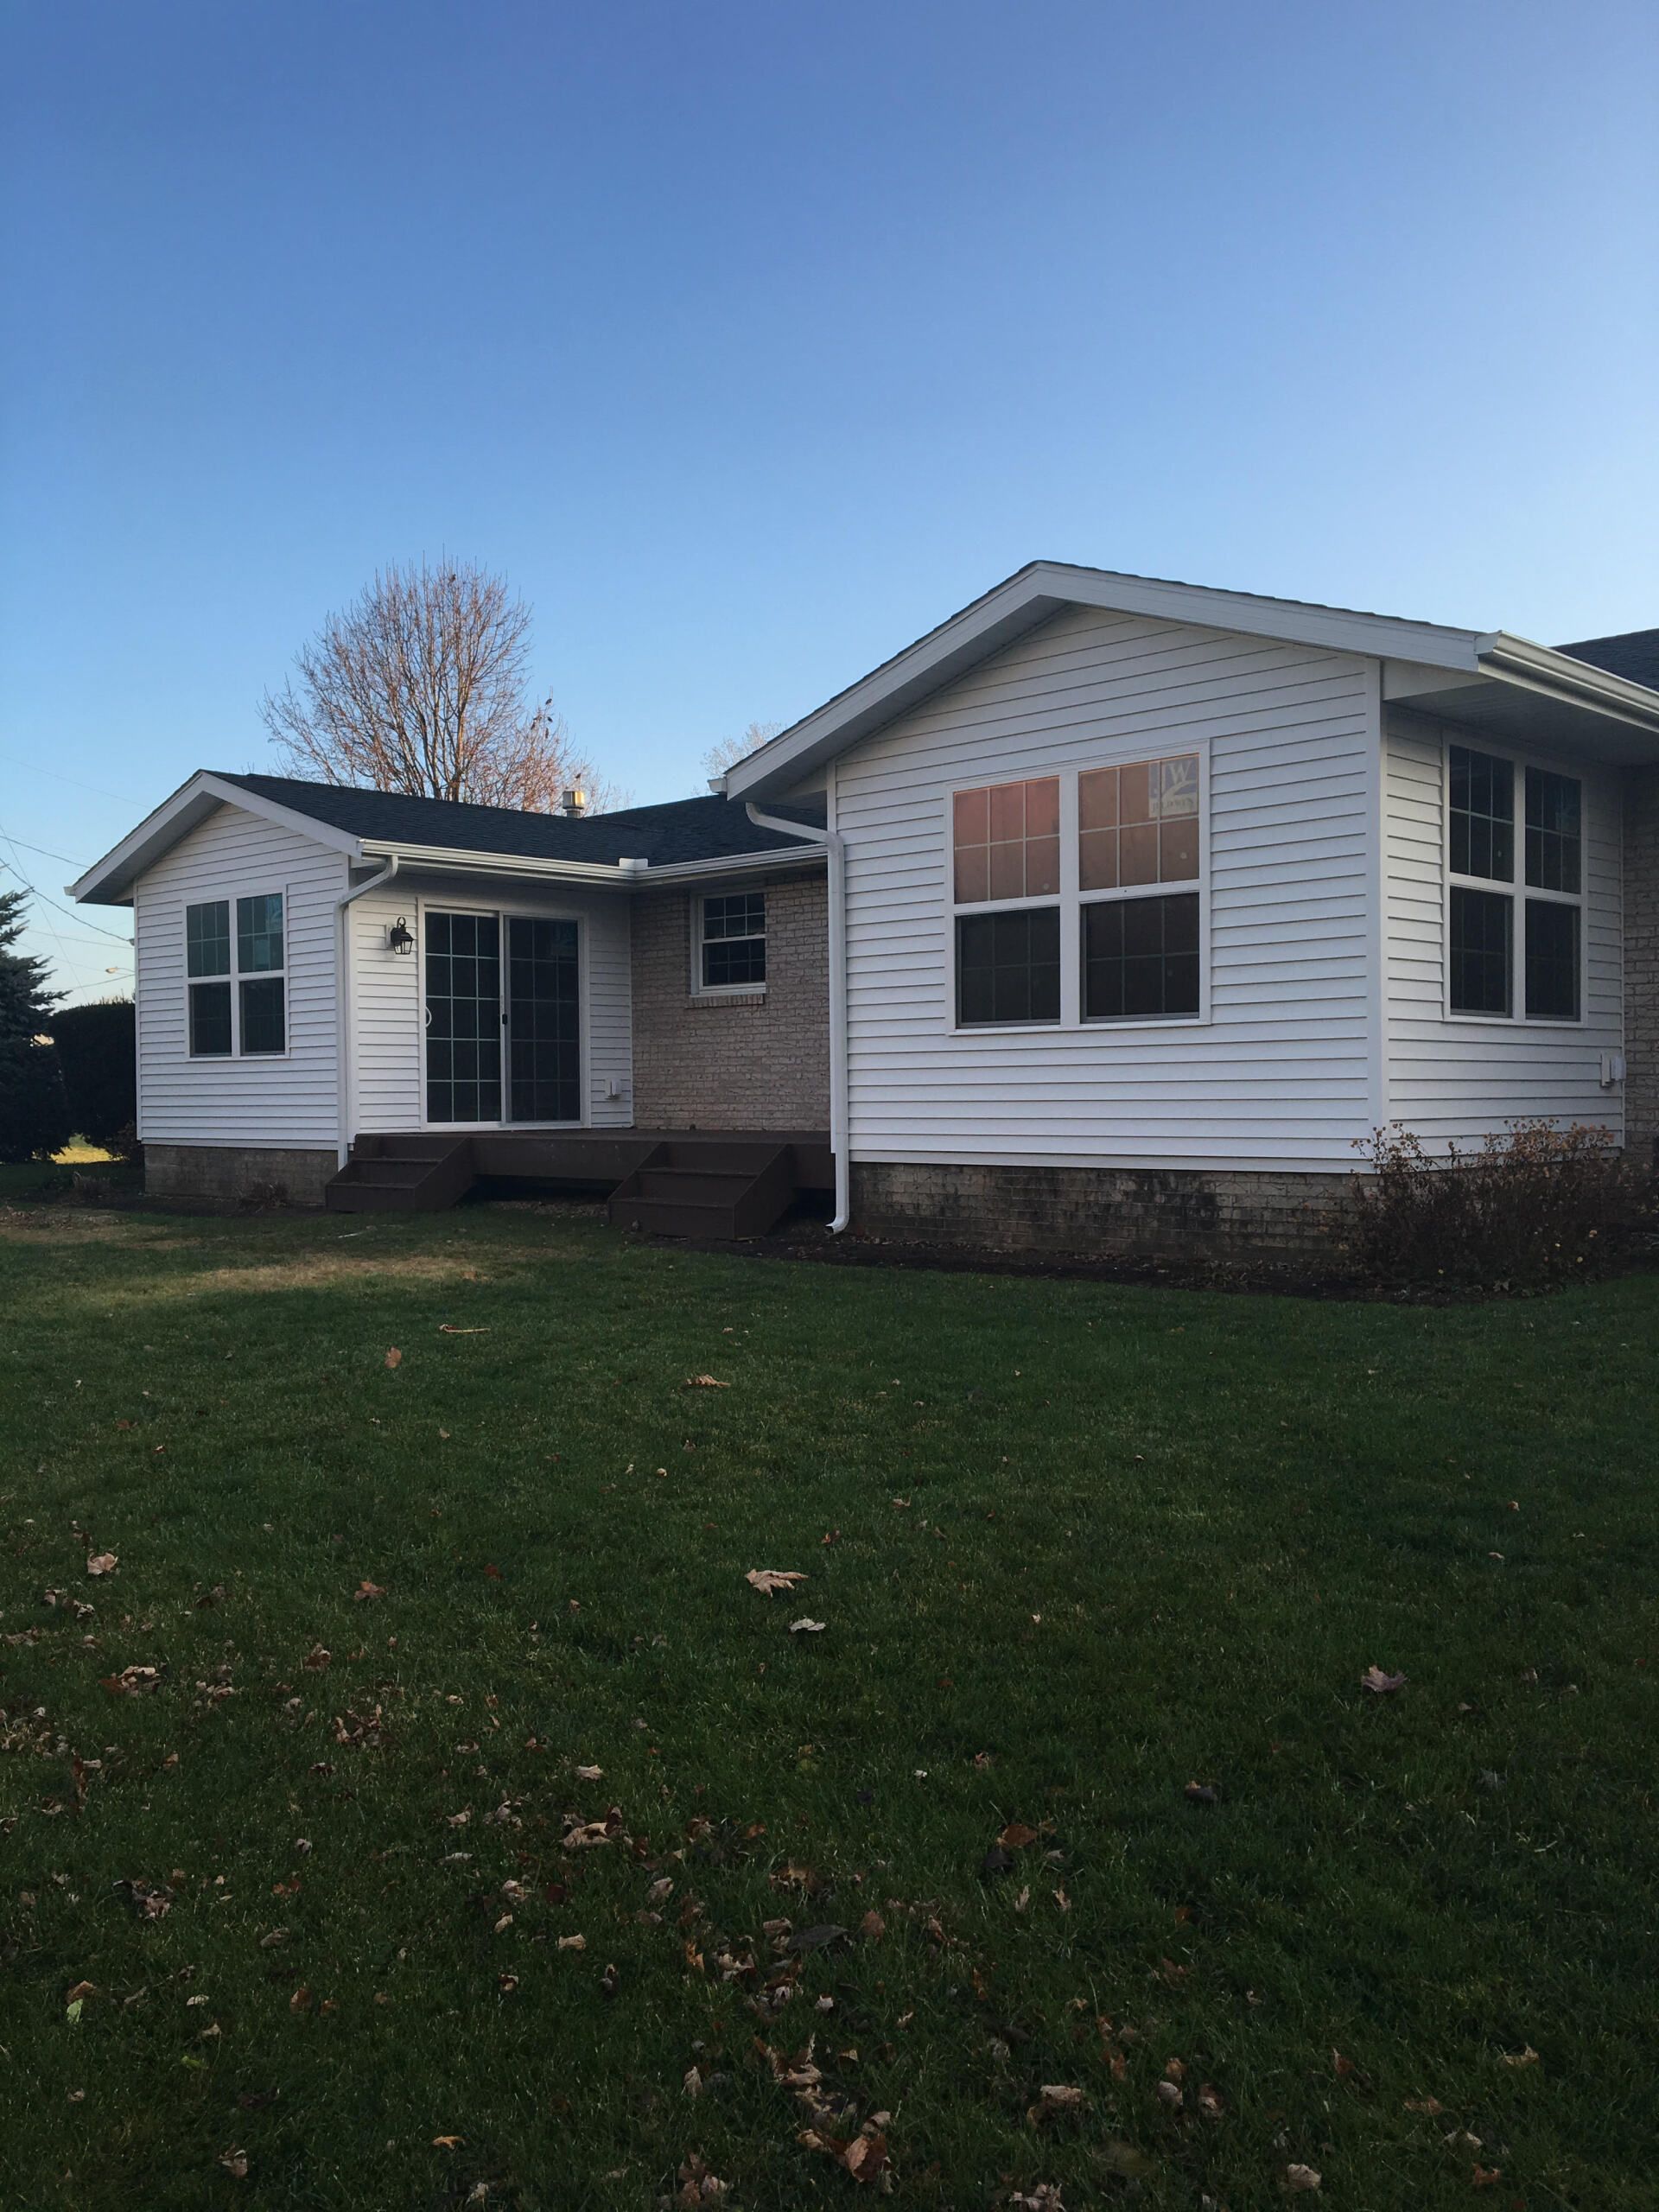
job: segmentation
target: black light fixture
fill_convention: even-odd
[[[387,931],[387,943],[390,950],[395,954],[404,956],[413,955],[416,941],[404,917],[401,914]]]

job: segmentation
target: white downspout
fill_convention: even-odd
[[[850,1167],[848,1154],[847,1022],[845,958],[844,841],[833,827],[823,830],[772,816],[746,802],[747,817],[756,825],[823,846],[828,858],[828,953],[830,1001],[830,1131],[835,1179],[835,1215],[830,1225],[832,1234],[845,1231],[850,1221]]]
[[[339,1007],[337,1023],[338,1083],[338,1116],[337,1161],[341,1168],[346,1164],[351,1142],[352,1103],[351,1062],[353,1042],[350,1013],[349,931],[346,909],[359,898],[384,886],[399,873],[399,856],[393,853],[381,869],[337,899],[337,955]]]

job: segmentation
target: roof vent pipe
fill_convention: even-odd
[[[585,790],[577,786],[566,788],[561,794],[560,811],[565,817],[580,818],[585,815],[589,798]]]

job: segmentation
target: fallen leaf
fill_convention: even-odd
[[[1050,2083],[1039,2085],[1038,2102],[1027,2108],[1027,2120],[1034,2125],[1057,2116],[1081,2112],[1087,2101],[1085,2093],[1081,2088],[1069,2085]]]
[[[1184,1795],[1187,1802],[1195,1805],[1213,1806],[1219,1802],[1219,1794],[1215,1785],[1203,1783],[1192,1779],[1185,1787]]]
[[[1404,2101],[1403,2108],[1408,2112],[1420,2113],[1431,2116],[1436,2116],[1441,2113],[1444,2108],[1440,2100],[1431,2096]]]
[[[682,1387],[688,1388],[724,1389],[731,1387],[729,1383],[720,1380],[709,1374],[701,1374],[686,1379]]]
[[[353,1595],[357,1601],[376,1600],[384,1597],[386,1593],[385,1587],[376,1585],[371,1580],[365,1579],[360,1581]]]
[[[448,1324],[441,1324],[437,1332],[457,1335],[484,1333],[489,1332],[488,1327],[464,1327]]]
[[[156,1689],[161,1680],[160,1671],[153,1667],[133,1664],[123,1669],[118,1674],[100,1678],[100,1686],[111,1694],[136,1696]]]
[[[751,1569],[747,1572],[745,1579],[749,1585],[762,1594],[769,1596],[779,1591],[789,1592],[799,1581],[808,1579],[803,1572]]]
[[[118,1556],[111,1551],[88,1556],[85,1569],[89,1576],[102,1577],[115,1572],[118,1564]]]
[[[1391,1675],[1376,1666],[1372,1664],[1360,1678],[1360,1686],[1363,1690],[1380,1695],[1393,1693],[1405,1686],[1408,1677],[1403,1674]]]
[[[1502,2055],[1503,2062],[1505,2065],[1514,2068],[1529,2067],[1541,2063],[1539,2054],[1529,2045],[1526,2045],[1520,2053],[1506,2053]]]
[[[597,1765],[578,1765],[573,1770],[577,1778],[588,1783],[594,1783],[602,1778],[604,1770]]]
[[[1319,2190],[1322,2184],[1322,2177],[1319,2171],[1308,2165],[1293,2163],[1287,2167],[1284,2185],[1287,2191],[1292,2193]]]
[[[868,1941],[880,1941],[886,1933],[885,1923],[880,1913],[872,1909],[865,1913],[860,1924],[860,1933]]]
[[[432,2139],[432,2146],[450,2149],[459,2147],[464,2143],[465,2139],[456,2134],[440,2134]]]
[[[1201,2085],[1197,2094],[1198,2108],[1205,2117],[1212,2120],[1219,2120],[1224,2117],[1225,2107],[1222,2096],[1213,2085],[1207,2083]]]
[[[389,1370],[395,1370],[400,1365],[403,1358],[403,1353],[398,1348],[393,1347],[387,1351],[385,1359],[385,1365]]]
[[[583,1951],[586,1947],[585,1935],[577,1934],[557,1937],[557,1947],[558,1950]]]
[[[246,2177],[249,2171],[249,2162],[246,2152],[241,2149],[232,2149],[221,2155],[219,2161],[221,2166],[235,2177],[240,2179]]]
[[[813,1634],[823,1632],[827,1624],[803,1617],[790,1624],[790,1634]]]
[[[998,1845],[1005,1850],[1016,1850],[1027,1847],[1039,1840],[1039,1831],[1021,1821],[1014,1821],[1007,1824],[997,1837]]]
[[[1502,2169],[1486,2168],[1476,2164],[1471,2171],[1471,2182],[1472,2187],[1482,2188],[1495,2184],[1502,2177]]]

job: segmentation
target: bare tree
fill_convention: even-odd
[[[706,771],[710,779],[718,778],[779,734],[785,725],[774,721],[764,722],[752,721],[741,735],[719,741],[704,755]]]
[[[502,579],[468,562],[391,565],[342,613],[333,613],[296,658],[296,674],[280,695],[265,694],[259,712],[288,769],[329,783],[537,811],[553,811],[564,791],[580,787],[594,809],[617,798],[572,747],[565,725],[548,699],[532,709],[526,701],[531,613]]]

